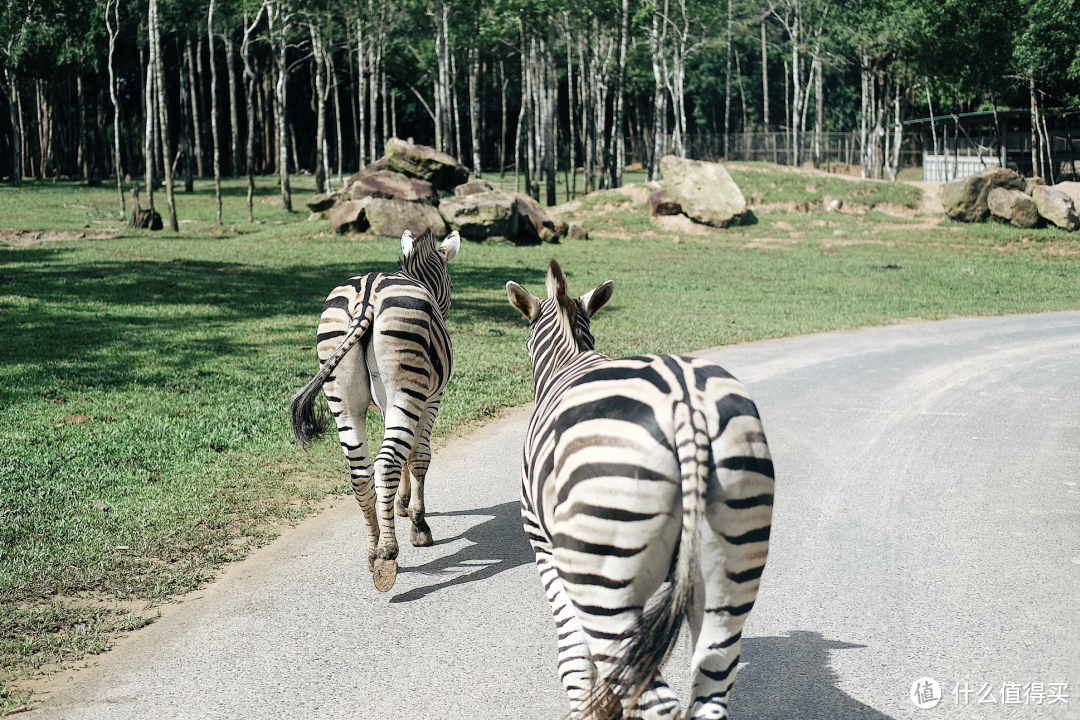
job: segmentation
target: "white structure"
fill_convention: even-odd
[[[970,176],[988,169],[1002,166],[1001,158],[993,155],[985,154],[981,157],[977,155],[956,155],[951,153],[947,155],[937,155],[923,152],[923,180],[933,182],[947,182]]]

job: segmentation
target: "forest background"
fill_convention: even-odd
[[[515,172],[528,193],[553,205],[557,172],[576,193],[579,167],[584,190],[621,186],[624,166],[638,162],[652,178],[663,154],[726,157],[733,133],[785,133],[788,165],[820,160],[821,134],[834,131],[858,133],[863,177],[894,179],[899,168],[902,120],[983,110],[1058,108],[1080,105],[1080,0],[879,0],[844,2],[817,0],[582,0],[572,3],[537,0],[184,0],[9,0],[0,11],[0,52],[4,91],[0,103],[9,130],[0,137],[0,171],[17,185],[23,177],[81,179],[92,183],[150,176],[150,191],[174,175],[191,191],[193,176],[276,174],[286,210],[292,210],[289,174],[312,173],[319,191],[380,156],[389,136],[407,137],[457,156],[477,174]]]

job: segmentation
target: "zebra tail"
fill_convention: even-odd
[[[290,413],[295,437],[305,450],[311,442],[324,434],[329,427],[329,420],[325,413],[315,413],[315,403],[318,393],[345,356],[369,332],[374,315],[374,305],[367,303],[350,328],[348,332],[331,355],[322,365],[318,373],[299,391],[295,394],[290,404]]]
[[[650,685],[674,647],[683,621],[693,606],[695,587],[700,576],[699,560],[700,526],[705,514],[705,495],[711,449],[704,415],[684,401],[675,406],[675,444],[680,467],[683,501],[683,518],[679,549],[672,581],[653,604],[645,610],[635,625],[622,635],[629,641],[622,649],[611,673],[596,686],[583,713],[586,718],[591,711],[599,718],[619,718],[618,705],[612,702],[612,697],[625,697],[624,707],[633,708]]]

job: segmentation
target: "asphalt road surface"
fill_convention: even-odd
[[[744,633],[743,660],[730,711],[736,720],[935,718],[1080,718],[1080,312],[914,324],[762,342],[703,352],[745,381],[758,403],[775,459],[777,490],[771,552],[759,598]],[[519,410],[438,454],[429,477],[428,505],[436,546],[412,549],[404,525],[398,582],[388,594],[377,593],[366,568],[361,514],[351,499],[298,526],[105,656],[93,668],[70,673],[29,718],[379,718],[556,720],[569,709],[555,674],[555,632],[518,517],[519,461],[527,413]],[[919,710],[909,696],[914,681],[933,677],[941,691],[937,707]],[[682,641],[664,674],[686,697],[688,655]],[[603,345],[602,317],[595,328]]]

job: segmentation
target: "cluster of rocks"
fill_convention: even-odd
[[[469,179],[469,170],[449,154],[406,140],[391,138],[387,143],[385,156],[352,176],[346,189],[333,193],[315,195],[307,204],[312,213],[310,219],[329,219],[333,230],[338,233],[355,232],[397,237],[406,229],[418,235],[430,229],[438,238],[455,229],[466,239],[508,238],[521,243],[557,242],[572,229],[564,223],[551,219],[537,201],[526,195],[507,192],[483,179]],[[579,228],[570,237],[582,237]],[[440,194],[453,191],[453,195],[440,198]]]
[[[1077,213],[1077,207],[1080,203],[1080,183],[1064,182],[1050,187],[1040,178],[1026,178],[1009,169],[994,168],[947,184],[943,187],[942,200],[946,213],[951,219],[966,222],[980,222],[991,217],[1021,228],[1031,228],[1044,221],[1070,231],[1080,229],[1080,218]]]
[[[684,215],[693,222],[723,228],[741,223],[747,212],[747,203],[741,191],[721,164],[687,159],[671,156],[664,156],[660,163],[663,180],[659,182],[659,188],[649,196],[649,210],[651,217]]]

